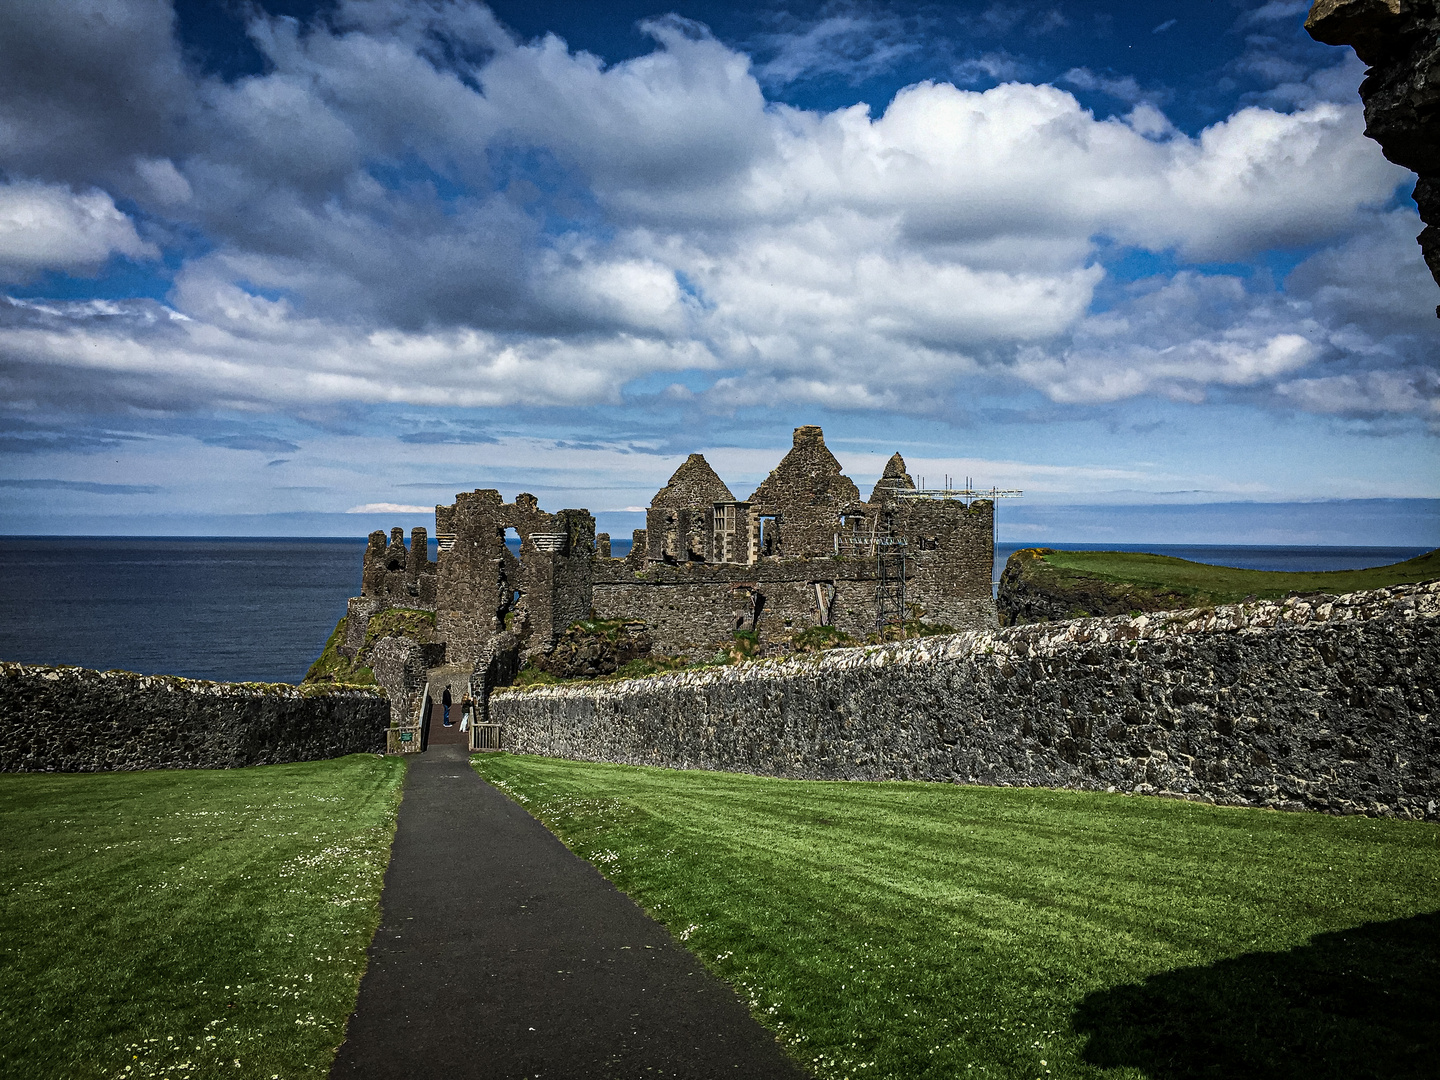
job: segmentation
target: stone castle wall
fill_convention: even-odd
[[[71,667],[46,667],[0,661],[0,772],[52,771],[79,772],[165,768],[225,768],[330,758],[350,753],[384,751],[391,703],[381,692],[354,688],[304,692],[286,684],[232,684]]]
[[[595,559],[592,572],[593,606],[596,617],[644,621],[658,651],[669,654],[698,655],[713,651],[736,630],[755,628],[756,598],[760,596],[759,627],[769,635],[801,631],[825,623],[860,639],[876,630],[876,560],[870,553],[804,558],[763,558],[749,565],[711,562],[666,563],[647,560],[633,553],[624,559]],[[962,628],[989,628],[997,621],[990,583],[993,566],[993,505],[988,499],[971,502],[910,500],[893,508],[910,542],[906,557],[906,597],[909,613],[927,621]]]
[[[820,623],[820,609],[815,584],[835,590],[828,606],[832,626],[860,638],[875,629],[874,603],[875,587],[873,559],[813,559],[802,565],[770,559],[753,565],[711,564],[651,564],[643,570],[632,570],[625,560],[596,561],[593,591],[596,617],[636,619],[645,623],[657,650],[671,655],[711,653],[736,630],[755,628],[756,598],[760,596],[759,626],[766,634],[797,632]]]
[[[506,748],[516,751],[587,760],[735,771],[795,778],[878,780],[892,778],[1163,794],[1235,805],[1440,819],[1440,582],[1311,601],[1301,600],[1016,627],[605,684],[497,690],[489,700],[490,719],[503,723]]]

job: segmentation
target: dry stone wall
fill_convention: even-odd
[[[382,692],[356,688],[310,691],[283,684],[232,684],[70,667],[46,667],[4,662],[0,664],[0,772],[48,771],[79,772],[165,768],[224,768],[330,758],[350,753],[384,751],[391,706]]]
[[[491,719],[505,724],[505,744],[512,751],[587,760],[746,772],[796,778],[877,780],[894,778],[1163,794],[1224,804],[1436,819],[1440,784],[1440,582],[1311,601],[1302,599],[1008,628],[606,684],[498,690],[488,703]]]

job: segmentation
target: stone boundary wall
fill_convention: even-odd
[[[79,772],[165,768],[222,768],[323,759],[356,752],[384,752],[391,704],[381,691],[351,688],[311,691],[284,684],[223,683],[73,667],[52,667],[0,662],[0,772],[58,771]]]
[[[1168,795],[1223,804],[1440,820],[1440,582],[1345,595],[1021,626],[619,682],[498,690],[489,701],[490,718],[504,724],[504,746],[513,751],[585,760],[744,772],[793,778],[876,780],[896,778],[1007,786],[1040,786]]]

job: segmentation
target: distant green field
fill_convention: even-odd
[[[1252,595],[1259,599],[1282,598],[1291,592],[1339,594],[1440,578],[1440,549],[1404,562],[1374,568],[1321,572],[1273,572],[1214,566],[1166,556],[1128,552],[1080,551],[1049,551],[1043,560],[1051,566],[1113,582],[1203,596],[1210,603],[1233,603]]]
[[[1440,1020],[1440,828],[1420,823],[1235,809],[1112,794],[907,783],[814,782],[483,754],[474,767],[514,796],[730,982],[797,1060],[822,1080],[1082,1077],[1097,1080],[1435,1078]]]
[[[0,1076],[22,1080],[155,1077],[231,1077],[241,1080],[326,1076],[354,1004],[368,946],[379,918],[378,899],[393,833],[404,766],[400,760],[358,755],[331,761],[221,771],[177,770],[120,773],[0,775]]]

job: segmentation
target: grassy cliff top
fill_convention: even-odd
[[[1285,572],[1252,570],[1210,565],[1167,556],[1130,552],[1100,551],[1061,551],[1042,548],[1044,562],[1050,567],[1112,582],[1205,597],[1209,603],[1232,603],[1252,595],[1262,600],[1283,597],[1292,592],[1340,594],[1440,578],[1440,549],[1400,563],[1365,569],[1318,572]]]

